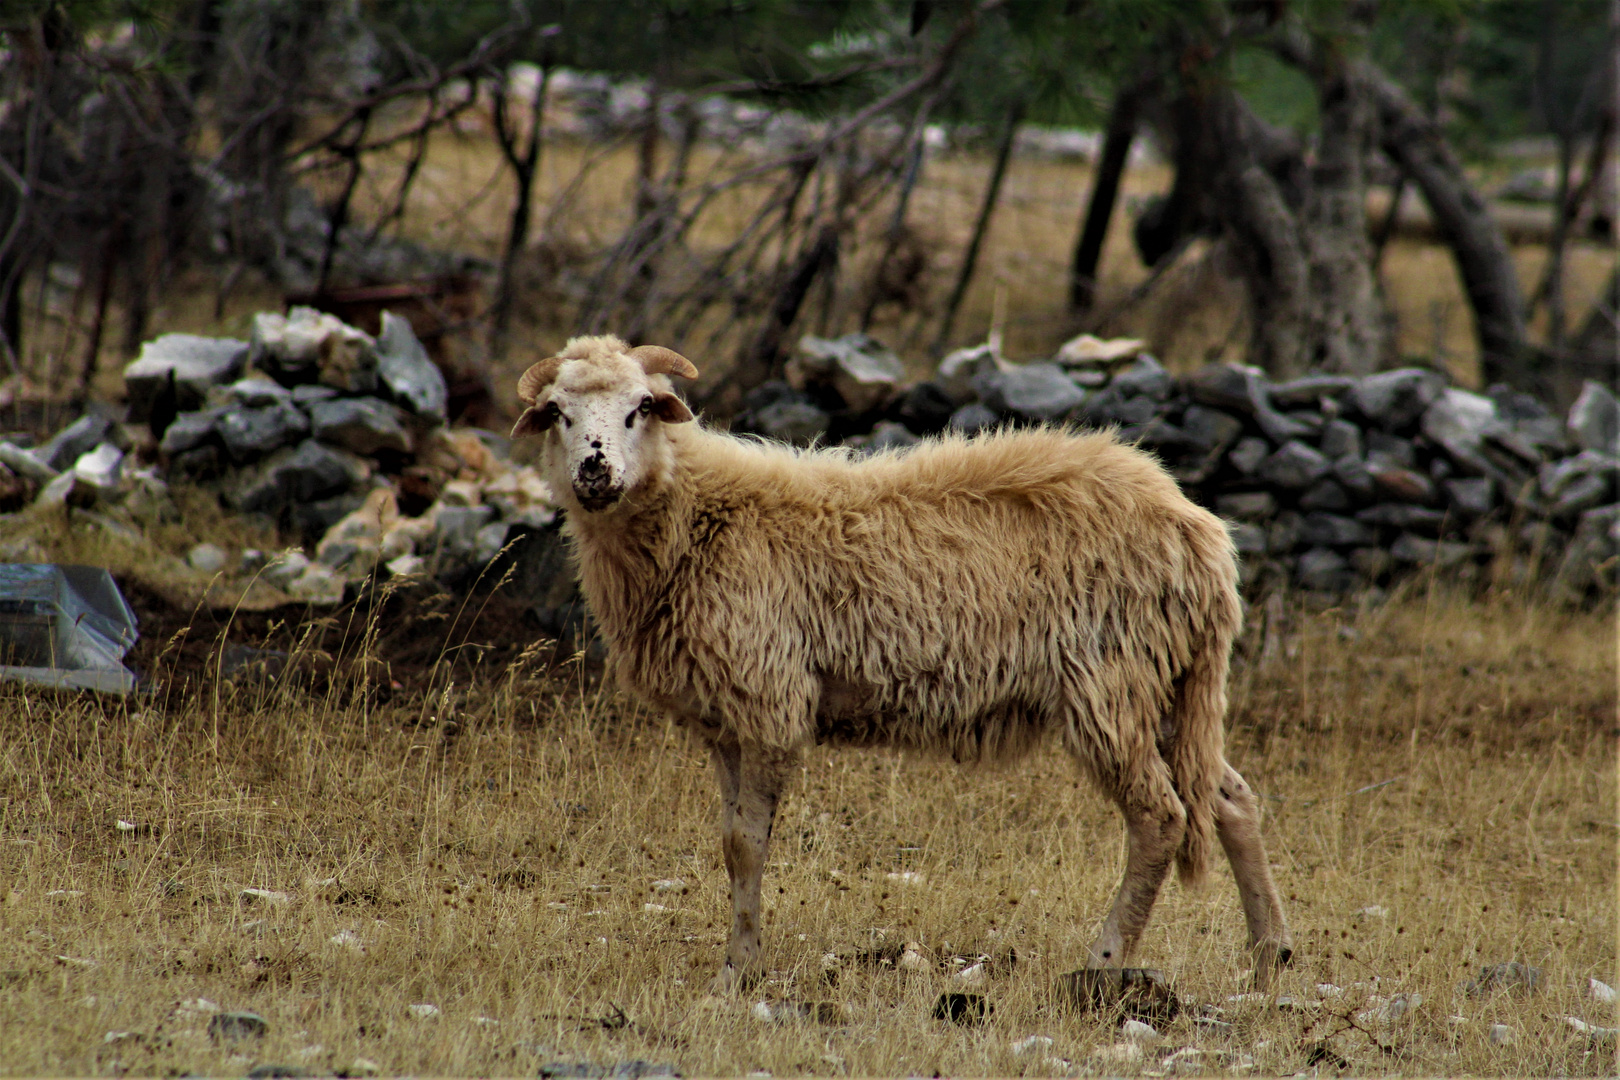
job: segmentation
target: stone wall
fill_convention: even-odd
[[[951,353],[931,379],[904,387],[898,361],[873,340],[854,335],[836,340],[805,338],[784,382],[766,384],[751,395],[736,428],[801,443],[840,442],[863,451],[904,446],[941,431],[975,432],[1006,424],[1061,423],[1080,428],[1109,428],[1160,457],[1192,498],[1230,520],[1248,584],[1257,588],[1283,584],[1330,593],[1385,586],[1423,568],[1438,567],[1461,579],[1521,581],[1540,578],[1565,597],[1613,592],[1620,544],[1620,505],[1616,505],[1617,405],[1608,388],[1589,382],[1567,416],[1559,417],[1533,398],[1496,386],[1482,394],[1452,386],[1443,374],[1424,368],[1405,368],[1364,377],[1316,376],[1275,384],[1253,369],[1215,364],[1178,379],[1135,342],[1077,338],[1048,361],[1014,365],[998,359],[987,346]]]

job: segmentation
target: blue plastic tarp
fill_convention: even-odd
[[[138,638],[136,617],[107,570],[99,567],[49,564],[0,564],[0,678],[47,686],[126,694],[135,688],[135,676],[121,661]]]

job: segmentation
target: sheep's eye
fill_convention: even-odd
[[[548,402],[542,412],[543,426],[549,426],[561,419],[565,427],[571,425],[571,421],[561,411],[555,402]]]
[[[643,398],[639,404],[637,409],[626,418],[626,428],[633,427],[634,422],[637,415],[645,416],[651,414],[653,403],[651,395]]]

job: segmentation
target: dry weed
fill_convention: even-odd
[[[1612,1074],[1615,1058],[1564,1019],[1614,1027],[1614,1008],[1588,999],[1588,979],[1616,983],[1615,641],[1611,616],[1415,591],[1378,608],[1283,611],[1235,674],[1231,755],[1273,810],[1266,831],[1299,946],[1281,989],[1297,1007],[1241,998],[1242,919],[1225,869],[1195,894],[1167,887],[1139,958],[1168,972],[1184,996],[1220,1007],[1225,1028],[1175,1019],[1141,1061],[1092,1057],[1118,1041],[1117,1020],[1060,1010],[1051,992],[1059,974],[1077,967],[1118,878],[1124,845],[1115,813],[1052,751],[1010,767],[973,770],[903,754],[812,751],[778,822],[768,885],[767,981],[737,1000],[704,996],[729,920],[708,763],[683,735],[598,688],[577,663],[544,671],[539,654],[430,672],[413,691],[377,696],[337,678],[318,691],[294,680],[217,682],[118,703],[4,687],[0,705],[0,1073],[239,1072],[257,1062],[350,1072],[532,1074],[544,1061],[669,1061],[688,1074],[1154,1073],[1173,1047],[1199,1047],[1178,1068],[1288,1073],[1342,1061],[1359,1073]],[[1517,960],[1543,969],[1540,989],[1469,997],[1458,988],[1483,965]],[[962,1027],[931,1017],[942,991],[981,992],[995,1009],[985,1024]],[[234,1043],[209,1037],[210,1007],[262,1014],[268,1033]],[[1396,996],[1422,1003],[1390,1021]],[[980,983],[959,977],[985,956]],[[156,676],[179,685],[160,656]]]

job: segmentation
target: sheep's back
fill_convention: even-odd
[[[1040,429],[934,442],[862,461],[830,452],[800,454],[699,433],[680,456],[693,501],[690,545],[665,596],[664,616],[685,647],[676,670],[648,671],[652,656],[628,658],[620,677],[663,683],[690,679],[689,691],[713,722],[775,742],[817,735],[840,742],[941,745],[959,757],[1002,756],[1027,746],[1054,715],[1162,712],[1177,677],[1213,619],[1235,618],[1233,558],[1224,525],[1185,499],[1155,460],[1106,434],[1074,435]]]

